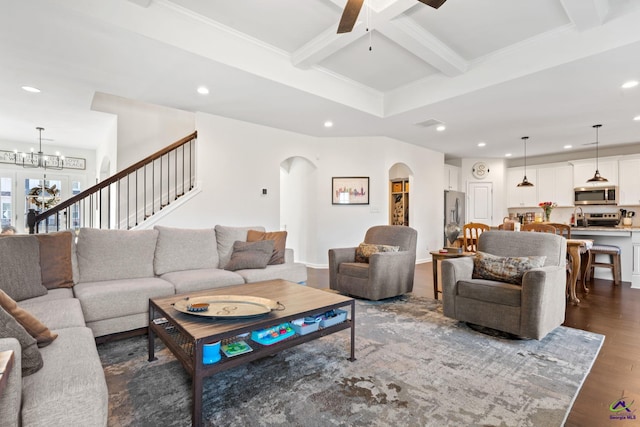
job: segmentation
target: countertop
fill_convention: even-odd
[[[572,232],[575,231],[596,231],[619,232],[625,232],[640,231],[640,227],[634,226],[618,226],[614,227],[594,226],[590,226],[588,227],[571,227]]]

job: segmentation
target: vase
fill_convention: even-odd
[[[551,209],[544,211],[544,221],[546,222],[550,222]]]

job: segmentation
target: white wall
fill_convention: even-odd
[[[298,259],[311,265],[324,266],[328,263],[328,248],[355,246],[361,242],[367,229],[373,225],[388,224],[388,171],[395,163],[404,163],[415,173],[411,188],[410,225],[418,230],[418,260],[428,260],[428,251],[439,247],[442,224],[442,176],[443,154],[387,138],[317,138],[197,112],[196,125],[198,132],[198,176],[202,191],[185,205],[170,213],[159,222],[163,225],[189,227],[212,227],[217,224],[242,226],[251,225],[262,225],[268,230],[279,230],[283,224],[280,217],[281,201],[280,193],[281,163],[293,157],[305,158],[315,166],[315,183],[311,191],[303,197],[290,197],[288,210],[298,210],[315,217],[308,225],[303,236],[291,236],[292,242],[304,242],[305,259]],[[331,179],[335,176],[370,176],[370,205],[336,206],[331,204]],[[262,188],[267,188],[268,195],[262,196]]]
[[[111,162],[119,171],[176,141],[192,133],[195,129],[195,113],[145,103],[102,93],[96,93],[91,106],[92,110],[115,114],[118,118],[117,123],[117,158],[112,159]]]

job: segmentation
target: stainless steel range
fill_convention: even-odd
[[[599,227],[614,227],[620,224],[621,216],[620,212],[615,212],[613,213],[578,213],[576,217],[577,226],[590,227],[588,226]]]

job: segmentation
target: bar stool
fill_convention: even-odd
[[[588,274],[591,282],[594,276],[595,267],[608,268],[612,270],[615,285],[619,285],[621,281],[621,266],[620,255],[621,251],[619,247],[614,245],[608,245],[594,244],[589,251],[589,255],[586,274]],[[609,263],[595,261],[597,255],[607,255],[611,258]]]

